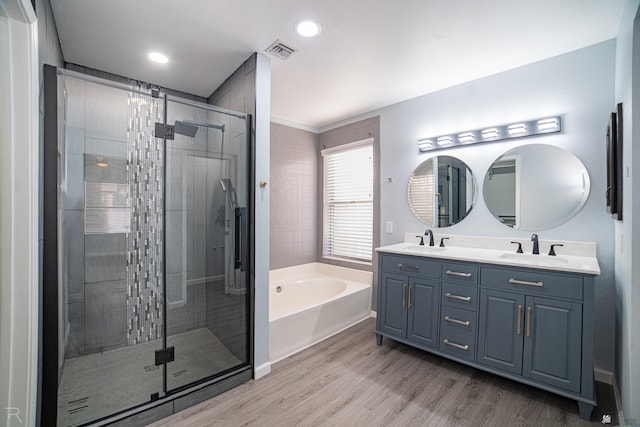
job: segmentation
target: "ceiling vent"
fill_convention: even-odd
[[[289,58],[296,50],[286,45],[279,40],[277,40],[269,46],[265,51],[265,52],[270,54],[280,59],[285,60]]]

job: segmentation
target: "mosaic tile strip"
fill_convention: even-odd
[[[131,221],[127,252],[127,338],[129,346],[163,337],[163,330],[163,249],[162,245],[163,229],[163,141],[154,137],[155,122],[163,122],[163,106],[162,99],[131,92],[128,98],[128,121],[127,140],[128,150],[127,169],[130,197]]]

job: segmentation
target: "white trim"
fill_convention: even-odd
[[[319,130],[318,128],[302,124],[278,117],[274,116],[271,116],[271,122],[274,123],[294,128],[311,132],[315,134],[319,134]]]
[[[373,310],[371,310],[371,317],[375,319],[377,319],[377,312]]]
[[[597,367],[595,368],[594,369],[594,380],[597,381],[612,385],[614,381],[614,376],[612,372]]]
[[[38,64],[37,24],[34,10],[29,0],[4,0],[0,5],[0,61],[3,65],[0,69],[0,310],[2,317],[0,333],[0,401],[3,405],[0,424],[10,427],[27,425],[35,426],[37,415],[38,344],[39,212],[38,198],[39,178],[39,89]],[[6,407],[16,408],[10,415]]]
[[[374,139],[372,138],[368,138],[361,140],[350,143],[328,148],[321,150],[321,154],[323,157],[329,154],[346,151],[357,148],[362,146],[373,145]]]
[[[613,387],[615,403],[618,410],[618,417],[619,425],[627,425],[624,415],[623,410],[621,398],[619,392],[619,388],[617,380],[614,374],[612,377],[612,387]]]
[[[267,362],[263,364],[254,368],[254,380],[257,380],[267,375],[271,372],[271,362]]]

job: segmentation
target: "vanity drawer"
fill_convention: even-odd
[[[478,288],[474,286],[463,285],[442,281],[442,306],[460,308],[467,310],[476,311],[477,304]]]
[[[451,307],[442,307],[441,316],[441,327],[442,333],[449,332],[453,333],[455,331],[472,335],[475,335],[477,316],[475,312]]]
[[[478,266],[470,264],[448,263],[442,263],[442,276],[443,280],[452,281],[468,284],[478,284],[478,274],[479,270]]]
[[[412,275],[439,278],[440,276],[440,263],[428,260],[420,257],[383,255],[382,260],[382,271]]]
[[[543,272],[496,268],[483,267],[481,271],[481,286],[520,292],[522,293],[582,300],[583,296],[583,281],[581,277],[568,275],[543,273]]]
[[[444,353],[453,355],[464,359],[473,360],[475,353],[475,334],[462,331],[451,328],[442,328],[440,336],[439,350]]]

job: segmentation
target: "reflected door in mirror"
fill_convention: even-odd
[[[589,175],[584,165],[575,155],[555,146],[539,144],[531,144],[518,147],[505,153],[492,164],[485,177],[483,192],[486,204],[490,211],[499,221],[512,228],[528,231],[539,231],[560,225],[575,215],[582,207],[588,198],[590,187]]]

